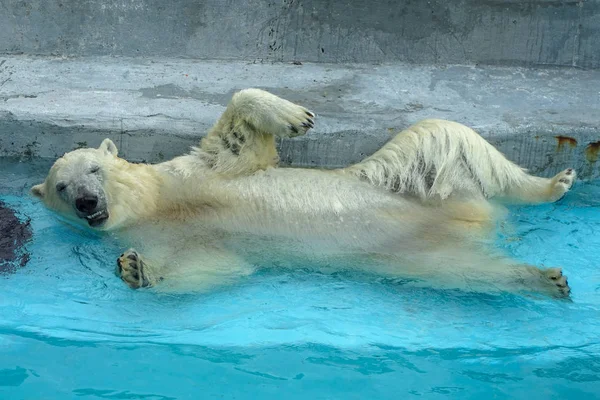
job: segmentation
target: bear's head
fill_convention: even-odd
[[[41,199],[46,206],[68,219],[86,224],[91,227],[104,230],[110,228],[116,221],[111,222],[111,218],[113,202],[111,196],[109,177],[116,176],[114,172],[124,160],[117,157],[118,149],[110,139],[105,139],[97,149],[89,148],[75,150],[66,154],[57,160],[51,168],[47,177],[43,183],[35,186],[31,189],[32,194]]]

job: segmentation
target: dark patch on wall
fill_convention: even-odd
[[[557,151],[559,151],[563,150],[565,146],[569,146],[569,148],[573,148],[577,146],[577,140],[574,138],[567,136],[565,136],[559,135],[554,137],[557,139]]]
[[[595,163],[598,160],[600,151],[600,141],[595,142],[589,143],[585,150],[585,156],[587,161],[591,163]]]
[[[29,219],[23,222],[17,217],[16,212],[7,206],[4,202],[0,201],[0,274],[4,274],[13,272],[17,269],[25,266],[29,259],[29,254],[24,246],[31,239],[32,233]]]

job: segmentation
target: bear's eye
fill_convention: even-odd
[[[61,182],[59,182],[58,184],[57,182],[56,188],[57,192],[61,192],[65,190],[67,186],[65,183]]]
[[[100,168],[97,166],[95,166],[90,169],[90,173],[96,173],[98,172]]]

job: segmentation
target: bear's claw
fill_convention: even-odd
[[[131,249],[121,255],[117,260],[117,266],[118,270],[117,273],[124,282],[130,287],[134,289],[152,286],[145,272],[145,264],[140,255],[135,250]]]
[[[300,107],[301,106],[295,106],[304,110],[305,116],[297,118],[297,119],[291,116],[290,115],[290,119],[295,121],[289,124],[288,128],[291,132],[290,136],[292,137],[305,134],[307,130],[314,128],[315,122],[314,123],[315,114]],[[299,120],[300,122],[295,122]]]

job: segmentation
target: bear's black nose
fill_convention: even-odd
[[[85,195],[76,199],[76,209],[83,213],[90,213],[94,211],[97,205],[98,200],[97,196],[93,195]]]

